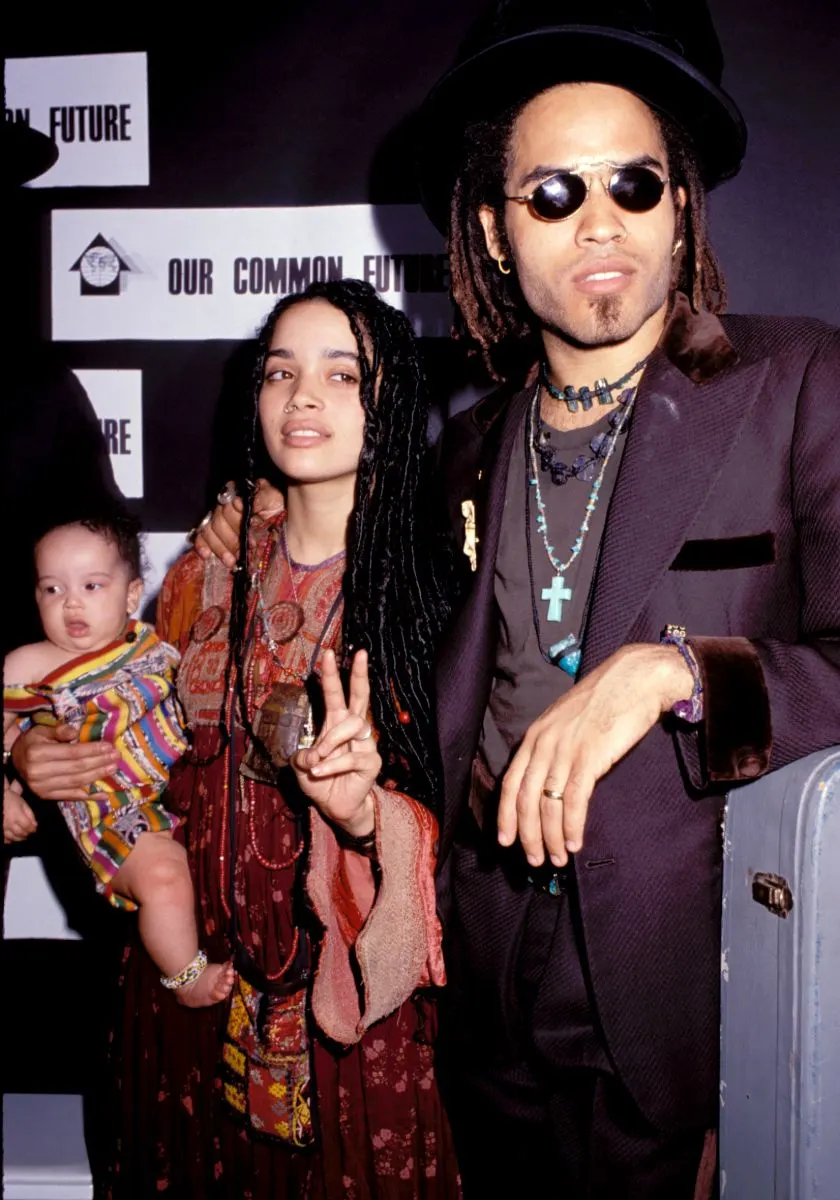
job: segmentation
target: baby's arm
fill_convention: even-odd
[[[33,671],[40,665],[42,656],[38,653],[41,643],[37,643],[19,647],[9,653],[5,658],[3,671],[4,683],[13,684],[35,682],[40,676]],[[4,708],[3,728],[4,732],[4,750],[10,750],[19,733],[16,714]]]
[[[17,789],[19,784],[10,784],[4,780],[3,817],[3,832],[5,844],[21,841],[34,832],[37,827],[37,822],[31,808],[23,799]]]
[[[3,819],[3,828],[4,844],[22,841],[37,829],[37,822],[31,808],[22,797],[20,784],[16,781],[11,783],[4,776]],[[18,729],[15,714],[4,710],[3,720],[4,728],[4,748],[9,750],[18,734]]]
[[[3,831],[4,845],[24,840],[37,829],[37,823],[31,808],[23,799],[21,785],[16,781],[11,783],[4,777],[3,818]],[[4,750],[9,750],[17,737],[19,732],[15,714],[4,709],[3,718],[4,742]],[[12,678],[9,674],[10,660],[14,669],[14,658],[18,652],[14,651],[5,659],[4,678]]]

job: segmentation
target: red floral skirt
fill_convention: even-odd
[[[461,1195],[451,1138],[433,1074],[434,1004],[414,999],[366,1033],[359,1045],[344,1051],[314,1037],[314,1083],[318,1140],[314,1150],[294,1151],[280,1143],[252,1135],[235,1122],[221,1096],[219,1068],[228,1004],[198,1010],[183,1008],[160,984],[158,971],[139,944],[126,951],[119,1012],[111,1039],[112,1099],[105,1174],[99,1193],[109,1200],[167,1196],[175,1200],[281,1200],[285,1197],[312,1200],[454,1200]],[[179,766],[165,800],[173,811],[188,818],[183,835],[196,888],[200,941],[213,959],[227,956],[219,865],[226,820],[221,803],[224,764],[219,759],[207,767]],[[292,933],[291,896],[293,873],[267,871],[251,853],[239,855],[235,891],[242,899],[238,915],[241,935],[269,972],[282,962]],[[265,788],[256,835],[262,856],[280,861],[295,844],[294,824],[274,792]],[[248,834],[243,817],[240,844],[245,847]]]

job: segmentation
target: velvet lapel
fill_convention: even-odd
[[[735,450],[744,425],[760,393],[761,378],[768,368],[765,363],[729,371],[701,386],[694,382],[658,350],[643,378],[607,520],[593,600],[584,640],[582,672],[592,669],[626,642],[649,594],[678,553],[697,514]]]
[[[533,392],[529,387],[511,399],[505,414],[485,439],[480,463],[482,474],[481,495],[477,497],[478,567],[470,593],[447,637],[438,662],[437,681],[437,707],[439,736],[446,788],[446,803],[441,855],[443,859],[450,842],[488,699],[493,675],[496,630],[494,589],[495,565],[505,501],[509,464],[516,445],[520,424]]]

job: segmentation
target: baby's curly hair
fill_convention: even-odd
[[[131,571],[131,580],[144,577],[144,562],[141,538],[141,523],[121,502],[109,497],[90,502],[79,503],[75,508],[65,509],[59,514],[44,517],[38,525],[33,551],[47,535],[59,529],[75,526],[81,526],[113,543],[116,547],[120,558]]]

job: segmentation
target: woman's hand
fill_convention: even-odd
[[[37,822],[31,808],[23,799],[19,789],[20,784],[4,782],[3,821],[4,844],[9,844],[24,840],[37,829]]]
[[[197,554],[206,561],[215,556],[231,570],[236,566],[240,547],[240,532],[243,509],[242,499],[236,495],[234,483],[230,481],[219,494],[217,506],[204,519],[197,528],[194,544]],[[282,494],[262,479],[258,481],[254,501],[254,513],[264,516],[269,516],[282,510],[284,502]]]
[[[79,743],[75,731],[63,724],[50,728],[35,725],[18,737],[11,749],[15,769],[28,788],[40,798],[52,800],[76,800],[89,799],[88,786],[113,771],[119,761],[119,755],[112,744],[104,742]]]
[[[297,751],[292,762],[300,787],[326,818],[341,826],[352,837],[368,835],[374,828],[374,807],[371,792],[382,765],[367,717],[370,693],[367,653],[360,650],[354,657],[350,677],[349,698],[345,697],[334,653],[328,650],[323,656],[321,681],[326,713],[322,730],[312,748]]]

